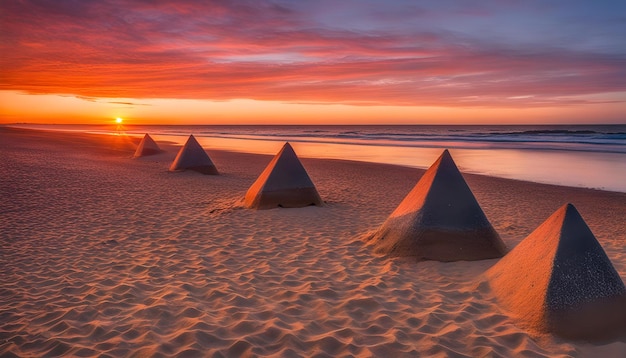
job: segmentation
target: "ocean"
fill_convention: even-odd
[[[140,135],[148,132],[157,140],[167,140],[183,144],[189,134],[193,134],[207,150],[217,149],[266,154],[275,154],[286,140],[291,142],[299,156],[307,157],[353,160],[426,168],[439,156],[444,148],[449,149],[459,168],[464,172],[480,174],[535,182],[622,192],[626,192],[626,125],[570,125],[566,126],[546,125],[535,126],[463,125],[341,125],[334,126],[288,125],[246,126],[201,125],[187,126],[179,125],[123,126],[43,126],[49,129],[85,131],[98,133]]]

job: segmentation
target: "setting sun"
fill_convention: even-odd
[[[118,116],[115,120],[116,123],[121,124],[123,121],[123,119],[119,117]]]

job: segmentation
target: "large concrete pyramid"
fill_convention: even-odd
[[[477,260],[501,257],[506,253],[506,247],[486,217],[449,153],[446,149],[435,163],[430,167],[412,190],[371,238],[377,252],[395,256],[411,256],[421,260],[455,261],[462,260]]]
[[[597,338],[606,338],[626,331],[626,288],[604,251],[574,206],[569,203],[560,208],[494,266],[487,271],[485,275],[499,303],[526,327],[539,332],[549,332],[566,337],[590,339]]]
[[[134,154],[133,158],[136,158],[149,155],[157,154],[161,152],[161,150],[154,140],[148,135],[150,134],[145,134],[145,135],[139,144]]]
[[[286,143],[280,151],[272,160],[261,174],[249,189],[245,196],[244,205],[249,208],[262,209],[266,209],[278,207],[302,207],[312,205],[316,205],[321,206],[323,203],[314,185],[290,144]]]
[[[205,151],[192,134],[190,135],[186,143],[179,151],[176,157],[169,168],[170,171],[186,170],[187,169],[199,172],[203,174],[215,175],[219,174],[215,166]]]

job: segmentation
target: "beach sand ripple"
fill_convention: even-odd
[[[240,200],[270,157],[214,151],[209,153],[223,175],[206,176],[191,172],[173,173],[166,171],[178,148],[162,146],[167,152],[147,160],[131,160],[132,151],[99,151],[94,143],[106,144],[106,139],[88,138],[78,142],[63,134],[49,135],[44,142],[35,135],[1,128],[3,160],[0,164],[3,203],[0,218],[0,356],[176,356],[180,357],[313,356],[325,357],[368,356],[519,356],[540,357],[616,355],[626,353],[626,340],[596,344],[564,340],[549,335],[531,336],[501,312],[493,295],[478,277],[498,260],[447,263],[389,258],[377,255],[359,238],[377,228],[412,187],[423,171],[383,165],[306,159],[302,160],[327,205],[297,209],[245,210]],[[626,212],[626,195],[581,189],[564,188],[468,175],[468,182],[485,212],[509,248],[513,247],[561,204],[574,201],[623,279],[626,274],[623,223]]]

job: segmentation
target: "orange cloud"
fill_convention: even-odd
[[[473,36],[473,21],[492,17],[492,21],[499,21],[495,10],[484,8],[422,9],[389,5],[389,10],[369,8],[348,9],[352,17],[345,17],[345,24],[333,18],[342,15],[341,8],[334,9],[326,2],[312,3],[220,1],[202,2],[123,1],[119,0],[74,2],[7,0],[0,4],[1,39],[0,44],[0,90],[19,91],[35,94],[64,94],[92,98],[161,98],[221,100],[244,99],[268,101],[379,106],[484,107],[519,108],[624,102],[626,90],[626,51],[595,51],[573,46],[518,43],[514,33],[508,39],[510,43],[493,40],[489,33]],[[468,33],[418,25],[443,21],[446,17]],[[619,96],[604,96],[605,93],[623,93]]]

